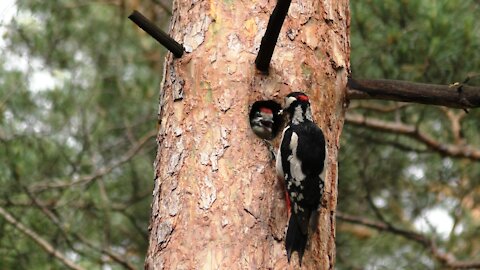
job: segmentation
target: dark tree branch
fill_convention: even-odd
[[[50,243],[43,238],[42,237],[19,221],[7,211],[4,208],[0,207],[0,216],[2,217],[9,223],[22,233],[26,235],[40,246],[44,250],[49,254],[56,258],[66,266],[70,269],[82,270],[85,269],[76,264],[72,261],[66,256],[58,250]]]
[[[441,107],[441,110],[446,116],[449,119],[451,128],[450,129],[451,132],[453,137],[456,144],[462,144],[465,140],[462,130],[462,125],[461,123],[463,119],[467,114],[465,112],[461,111],[459,113],[455,113],[454,111],[444,107]]]
[[[401,103],[399,102],[394,104],[390,106],[385,106],[377,104],[367,103],[362,103],[360,102],[353,105],[349,106],[349,109],[360,109],[369,110],[381,113],[391,113],[407,107],[411,105],[412,104],[406,103]]]
[[[424,236],[418,233],[398,228],[387,223],[373,220],[362,217],[337,212],[336,215],[337,219],[350,223],[363,225],[377,230],[390,232],[404,237],[408,239],[413,240],[418,243],[425,247],[429,246],[431,241]]]
[[[35,193],[43,191],[49,189],[63,188],[67,188],[72,187],[76,185],[85,185],[108,174],[116,168],[131,160],[140,150],[156,136],[156,130],[152,130],[145,135],[134,144],[129,150],[108,166],[101,167],[92,174],[90,175],[85,175],[73,180],[67,181],[48,180],[48,181],[36,183],[29,187],[30,191]]]
[[[259,51],[255,62],[257,69],[263,72],[268,72],[269,65],[273,54],[274,49],[276,45],[281,28],[288,12],[289,7],[291,3],[291,0],[278,0],[277,4],[273,11],[268,23],[265,33],[262,39]]]
[[[141,14],[141,13],[135,10],[128,18],[131,20],[151,36],[154,38],[171,52],[172,52],[175,57],[179,58],[183,55],[184,49],[182,45],[177,42],[166,33],[159,28],[152,22]]]
[[[379,231],[383,231],[399,235],[409,240],[412,240],[418,243],[425,248],[428,249],[433,256],[437,260],[444,265],[450,268],[457,269],[476,269],[480,268],[480,261],[457,261],[453,254],[443,252],[439,250],[434,241],[426,236],[416,232],[398,228],[390,224],[383,222],[376,221],[365,218],[337,212],[336,215],[337,219],[349,223],[362,225]]]
[[[407,145],[406,145],[395,140],[391,140],[384,138],[378,138],[374,136],[369,135],[364,132],[354,132],[353,135],[360,139],[365,143],[371,143],[380,144],[393,147],[399,150],[406,152],[412,152],[421,153],[432,152],[427,149],[425,148],[418,148]]]
[[[46,203],[38,198],[29,190],[27,186],[23,185],[18,172],[15,168],[15,164],[12,163],[11,166],[12,176],[19,186],[23,189],[25,193],[30,199],[29,207],[34,206],[40,209],[44,214],[60,231],[64,237],[71,249],[80,254],[83,252],[77,249],[76,249],[69,239],[68,229],[66,229],[60,217],[53,211],[50,208],[54,209],[58,202],[57,201]],[[136,268],[132,265],[120,255],[114,253],[107,248],[98,248],[84,238],[80,235],[76,233],[72,232],[71,234],[75,239],[77,243],[80,242],[95,250],[96,251],[108,256],[114,261],[122,265],[126,269],[132,270]],[[58,258],[60,259],[65,263],[62,258]],[[38,244],[42,245],[41,243]]]
[[[348,78],[348,85],[347,96],[349,100],[358,99],[375,99],[408,102],[418,103],[432,105],[437,105],[463,109],[480,107],[480,87],[476,87],[465,85],[460,83],[456,83],[452,85],[441,85],[417,83],[395,80],[363,80]]]
[[[435,139],[428,134],[419,130],[415,126],[402,123],[383,121],[383,120],[368,118],[362,115],[346,114],[345,121],[350,124],[361,126],[385,132],[396,134],[401,134],[409,137],[423,144],[431,150],[435,151],[443,155],[458,158],[466,158],[472,160],[480,160],[480,149],[474,148],[468,145],[459,145],[443,143]]]

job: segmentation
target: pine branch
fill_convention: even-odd
[[[348,78],[348,84],[347,97],[349,100],[360,99],[372,99],[387,100],[417,103],[431,105],[437,105],[463,109],[480,107],[480,87],[476,87],[465,85],[461,83],[457,83],[450,85],[442,85],[418,83],[396,80],[363,80]]]
[[[146,134],[135,143],[129,150],[108,166],[101,167],[92,174],[82,176],[77,179],[68,181],[69,180],[63,181],[50,180],[48,181],[35,183],[30,187],[30,191],[34,192],[34,193],[43,191],[49,189],[62,188],[66,188],[71,187],[77,185],[85,185],[102,177],[106,175],[130,160],[148,143],[156,136],[156,130],[152,130]]]
[[[268,72],[269,65],[278,39],[279,34],[291,3],[291,0],[278,0],[277,4],[273,11],[268,23],[267,28],[261,42],[260,48],[255,62],[257,69],[263,72]]]
[[[458,158],[466,158],[472,160],[480,160],[480,149],[474,148],[468,145],[460,145],[443,143],[435,139],[427,133],[421,131],[415,126],[397,122],[392,122],[370,118],[361,115],[351,114],[346,114],[345,121],[350,124],[361,126],[377,130],[394,134],[401,134],[409,137],[425,145],[426,147],[443,155]]]
[[[80,270],[85,269],[76,264],[68,258],[58,250],[51,244],[35,232],[29,228],[19,221],[7,211],[2,207],[0,207],[0,214],[6,221],[12,225],[18,230],[27,236],[35,242],[43,249],[49,254],[55,257],[60,261],[66,266],[71,269]]]
[[[177,42],[166,33],[159,28],[152,22],[145,17],[139,12],[134,10],[128,18],[131,20],[151,36],[154,38],[171,52],[172,52],[175,57],[179,58],[183,55],[184,49],[182,45]]]
[[[480,261],[457,261],[453,254],[447,253],[440,250],[438,248],[433,240],[422,234],[412,231],[399,228],[389,223],[372,220],[362,217],[337,212],[336,215],[337,219],[349,223],[362,225],[379,231],[383,231],[399,235],[407,239],[415,241],[430,251],[430,252],[437,260],[448,268],[457,269],[476,269],[480,268]]]

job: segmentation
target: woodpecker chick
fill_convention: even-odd
[[[277,176],[285,181],[287,197],[286,198],[290,203],[291,212],[286,235],[286,245],[287,257],[289,262],[293,252],[297,250],[300,264],[301,265],[308,238],[309,228],[315,226],[318,212],[324,189],[324,167],[326,155],[326,148],[325,139],[322,131],[313,121],[309,100],[308,96],[301,92],[292,92],[285,97],[285,103],[283,112],[289,116],[289,122],[283,132],[279,149],[277,155],[276,164]]]
[[[279,115],[280,108],[281,108],[279,104],[273,101],[256,101],[252,106],[249,117],[251,127],[254,133],[261,138],[267,140],[271,140],[277,135],[279,127],[281,124],[281,118]]]
[[[262,107],[259,111],[255,112],[255,114],[251,121],[251,125],[254,132],[257,135],[263,139],[267,139],[268,140],[272,138],[273,134],[272,130],[273,124],[273,113],[271,109],[269,108]]]

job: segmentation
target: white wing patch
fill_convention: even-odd
[[[280,145],[278,149],[276,160],[276,168],[277,176],[282,179],[285,179],[285,176],[283,170],[282,164],[281,145]],[[285,132],[288,130],[289,126],[285,127],[282,133],[282,137],[280,141],[281,142],[283,142]]]
[[[298,187],[301,186],[301,183],[305,178],[306,177],[301,168],[302,163],[298,158],[297,153],[298,139],[298,135],[294,132],[292,132],[291,140],[289,146],[292,152],[292,153],[288,158],[288,160],[290,164],[290,171],[292,178],[293,183]]]

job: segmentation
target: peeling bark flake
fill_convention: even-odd
[[[244,211],[247,213],[246,218],[246,223],[245,221],[246,228],[247,230],[254,227],[257,222],[257,218],[258,219],[251,211],[246,208],[244,208]]]
[[[193,24],[189,24],[183,32],[184,34],[184,39],[183,44],[186,52],[190,53],[194,50],[198,48],[204,41],[205,37],[205,33],[209,26],[211,22],[211,18],[203,13],[202,16],[199,20],[193,20],[196,22]]]
[[[169,68],[169,77],[170,83],[173,87],[172,88],[172,96],[174,101],[182,100],[183,98],[183,91],[185,83],[185,82],[182,78],[178,77],[177,73],[176,73],[174,65],[170,65]]]
[[[300,1],[296,2],[292,2],[289,11],[290,16],[300,23],[300,25],[303,25],[307,23],[314,14],[314,10],[313,6],[314,1]]]
[[[251,53],[258,53],[260,47],[261,41],[263,37],[266,30],[267,24],[265,21],[260,20],[257,18],[255,18],[255,24],[257,25],[257,29],[258,29],[253,41],[255,45],[254,46],[250,52]]]
[[[169,198],[167,200],[167,204],[168,214],[173,217],[174,216],[176,216],[180,210],[181,207],[180,204],[179,196],[177,191],[172,191],[170,194]]]
[[[217,53],[215,50],[209,57],[210,63],[212,63],[216,62],[217,58]]]
[[[157,228],[157,242],[160,246],[162,249],[166,247],[170,238],[173,228],[171,221],[166,221],[159,224],[159,226]]]
[[[208,210],[216,200],[216,189],[213,183],[208,176],[205,176],[204,181],[199,181],[200,190],[199,207],[200,209],[204,210]]]
[[[176,127],[174,130],[174,133],[176,137],[178,137],[182,135],[183,131],[180,127]]]
[[[330,5],[331,1],[323,0],[324,12],[324,19],[326,22],[330,22],[329,25],[332,24],[333,24],[334,20],[333,13],[334,15],[334,11],[332,6],[331,3]]]
[[[243,46],[242,45],[240,41],[240,40],[236,34],[230,34],[228,37],[228,48],[232,50],[232,52],[237,53],[241,51]]]
[[[174,101],[178,101],[183,99],[183,91],[185,82],[183,79],[179,78],[174,82],[173,89],[173,99]]]
[[[287,37],[292,41],[294,41],[295,38],[298,34],[298,30],[296,29],[292,29],[292,28],[288,30],[287,33]]]
[[[225,113],[226,112],[232,107],[234,100],[234,95],[231,94],[232,91],[227,89],[226,89],[218,99],[218,104],[221,111]]]
[[[222,228],[226,227],[229,223],[228,219],[224,216],[223,215],[221,223],[222,227]]]
[[[200,164],[203,164],[201,165],[207,166],[209,163],[209,155],[207,153],[203,152],[201,152],[200,155]]]
[[[229,131],[226,127],[221,127],[221,142],[224,149],[228,148],[230,145],[227,139],[227,135],[230,133],[230,129]]]
[[[310,49],[314,50],[318,47],[320,43],[320,39],[318,35],[317,36],[318,31],[318,27],[316,25],[312,24],[307,24],[304,28],[304,33],[305,37],[304,37],[303,41]]]
[[[153,217],[157,217],[159,213],[159,200],[158,200],[154,198],[152,204],[152,215]],[[154,181],[154,187],[152,195],[153,197],[156,193],[157,195],[160,191],[160,183],[159,178],[156,178]]]
[[[171,157],[169,162],[168,171],[169,174],[172,175],[177,171],[178,164],[179,164],[182,157],[182,153],[174,153]]]
[[[218,171],[218,161],[219,157],[217,153],[212,153],[210,157],[211,167],[212,172]]]
[[[345,53],[338,48],[339,46],[337,42],[333,42],[333,46],[332,51],[333,49],[333,55],[330,61],[333,69],[334,69],[337,71],[342,69],[346,66],[346,62],[344,57],[343,54]],[[339,77],[341,76],[336,76]]]

